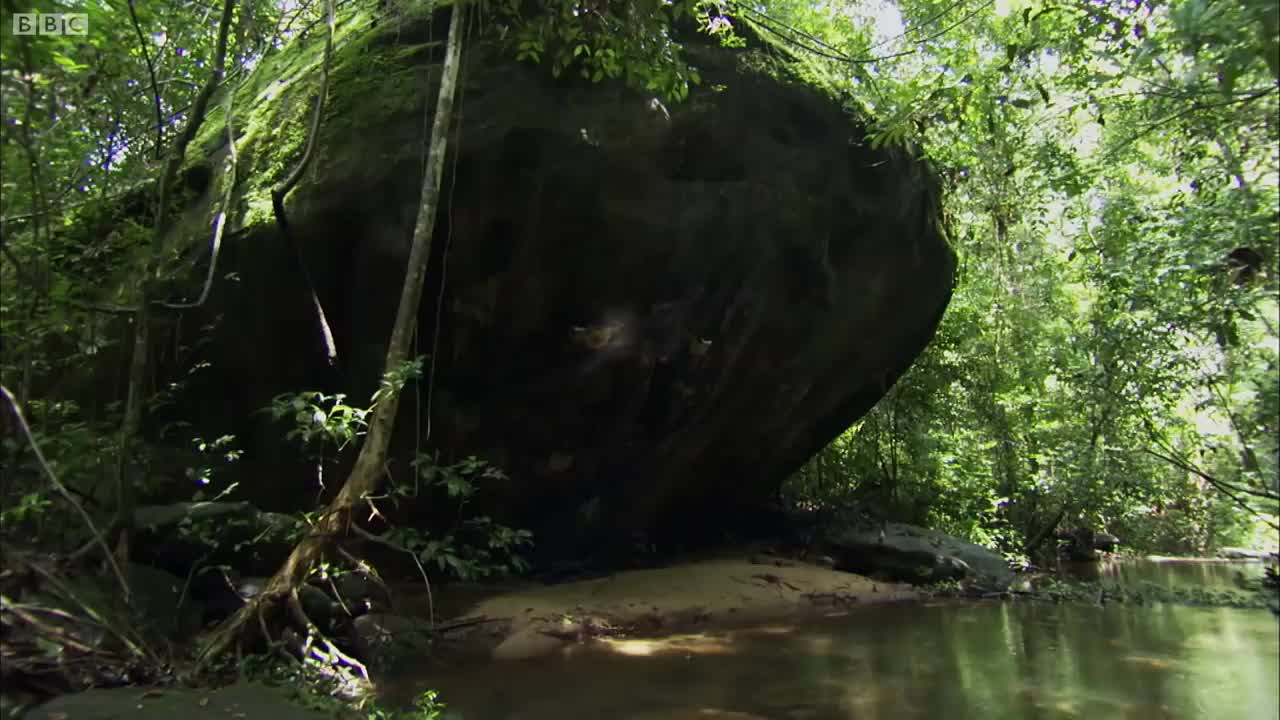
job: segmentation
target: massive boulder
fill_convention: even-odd
[[[477,500],[497,519],[533,530],[540,545],[723,529],[772,497],[785,477],[872,407],[930,341],[950,297],[955,261],[940,228],[937,184],[925,165],[903,148],[873,148],[864,126],[833,98],[786,75],[786,64],[760,49],[732,50],[690,40],[687,51],[704,79],[684,103],[670,105],[612,84],[550,78],[544,69],[513,62],[483,42],[468,47],[417,349],[434,357],[429,391],[412,391],[403,405],[394,446],[400,473],[416,447],[438,449],[445,460],[478,454],[510,475]],[[234,432],[245,450],[246,487],[268,505],[312,500],[307,472],[259,410],[275,393],[326,386],[365,399],[376,387],[400,291],[419,195],[428,97],[433,97],[444,25],[438,20],[348,34],[336,51],[332,96],[312,169],[289,199],[289,219],[337,340],[338,372],[328,372],[302,272],[265,208],[265,189],[286,172],[300,151],[317,71],[314,62],[267,61],[237,100],[245,113],[240,151],[239,229],[229,238],[206,317],[221,319],[200,350],[211,366],[192,380],[184,407],[208,431]],[[228,156],[217,116],[199,142],[216,170]],[[217,170],[205,199],[218,198],[226,173]]]

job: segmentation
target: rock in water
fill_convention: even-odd
[[[845,529],[833,531],[826,540],[828,550],[836,559],[836,568],[867,575],[878,575],[895,580],[914,583],[964,579],[984,579],[1006,587],[1015,576],[1001,555],[980,546],[958,540],[940,532],[905,524],[889,523],[881,529]]]

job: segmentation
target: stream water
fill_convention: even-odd
[[[1057,605],[1044,602],[951,602],[870,607],[819,622],[726,630],[659,640],[621,642],[610,648],[578,646],[558,657],[526,662],[418,671],[384,686],[390,701],[433,686],[448,705],[445,720],[735,720],[1018,719],[1029,718],[1267,720],[1280,717],[1280,625],[1269,611],[1198,608],[1168,605],[1118,606]],[[1260,573],[1260,565],[1130,563],[1107,570],[1103,580],[1229,585],[1235,572]]]

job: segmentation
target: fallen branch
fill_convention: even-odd
[[[83,600],[74,592],[59,578],[36,563],[23,561],[33,572],[39,575],[55,589],[60,596],[76,604],[85,614],[88,618],[115,636],[126,648],[137,656],[146,658],[152,662],[158,664],[158,660],[141,640],[130,637],[107,621],[96,608]]]
[[[102,549],[123,593],[126,604],[131,600],[131,589],[113,553],[92,519],[63,483],[57,478],[38,445],[17,401],[7,387],[0,385],[0,392],[9,404],[25,439],[31,448],[41,469],[57,492],[73,507],[89,529],[95,542]]]

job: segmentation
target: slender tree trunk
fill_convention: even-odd
[[[201,654],[201,665],[206,664],[232,648],[243,631],[261,610],[261,603],[288,597],[302,584],[329,544],[346,529],[354,509],[378,490],[382,482],[400,396],[399,391],[385,386],[372,411],[368,432],[350,475],[311,533],[298,544],[261,593],[217,631]],[[384,374],[398,368],[408,359],[420,305],[440,196],[440,188],[461,53],[461,23],[465,14],[463,3],[456,1],[451,12],[446,54],[442,71],[418,213],[399,305],[384,364]]]
[[[119,453],[114,471],[116,491],[116,515],[111,531],[118,540],[117,553],[121,561],[127,561],[133,524],[135,497],[133,480],[128,476],[127,468],[133,445],[141,429],[146,381],[150,371],[150,339],[157,270],[163,251],[169,224],[169,206],[172,201],[171,194],[188,146],[204,121],[208,103],[219,86],[224,75],[229,31],[236,0],[225,0],[219,26],[212,74],[195,99],[186,124],[171,150],[160,179],[151,247],[133,316],[134,333],[124,417],[121,425]]]

